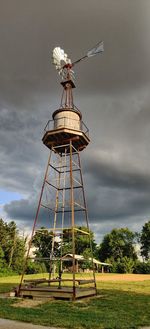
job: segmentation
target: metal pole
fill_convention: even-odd
[[[75,278],[75,239],[74,228],[75,224],[74,215],[74,194],[73,179],[72,162],[72,143],[70,140],[70,181],[71,193],[70,197],[71,209],[71,214],[72,230],[72,247],[73,261],[72,265],[73,269],[73,300],[75,300],[76,296]]]
[[[62,234],[63,232],[64,227],[65,211],[65,196],[66,180],[66,155],[67,149],[65,147],[64,161],[64,165],[63,163],[64,167],[63,178],[64,178],[63,183],[62,200]],[[62,262],[62,258],[63,254],[62,255],[63,249],[63,233],[61,236],[61,263],[60,268],[61,266],[61,272],[63,272]]]
[[[83,196],[84,206],[86,210],[85,209],[85,214],[86,222],[89,234],[89,239],[91,252],[92,264],[93,273],[94,283],[96,291],[97,294],[96,280],[95,273],[93,258],[93,252],[92,243],[90,235],[90,231],[88,217],[88,213],[86,201],[84,189],[83,180],[81,168],[81,164],[79,152],[78,153],[78,158],[80,173],[82,188],[83,192]]]
[[[62,161],[62,157],[60,156],[59,164],[60,166],[60,170],[58,174],[58,184],[56,193],[55,206],[54,222],[53,229],[53,230],[52,247],[50,255],[50,259],[49,276],[49,280],[51,280],[52,266],[52,260],[54,252],[55,238],[55,232],[54,234],[56,227],[57,215],[58,207],[59,197],[60,181],[61,171]],[[50,283],[49,281],[49,285],[50,287]]]

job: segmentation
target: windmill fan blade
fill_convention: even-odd
[[[95,55],[104,51],[104,45],[103,41],[100,41],[96,46],[87,52],[87,57],[90,57],[95,56]]]
[[[60,75],[62,71],[62,67],[63,68],[62,62],[66,64],[70,63],[71,65],[71,60],[69,59],[67,54],[64,51],[64,50],[59,47],[55,47],[53,50],[52,56],[53,64],[55,65],[56,69],[56,70],[60,71]]]

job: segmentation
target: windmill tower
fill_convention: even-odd
[[[44,297],[66,298],[73,300],[84,297],[96,295],[95,265],[93,257],[91,235],[88,220],[88,215],[84,189],[80,158],[81,151],[85,149],[90,142],[88,129],[82,120],[82,115],[79,109],[74,105],[73,96],[73,90],[75,87],[72,68],[86,57],[90,57],[103,51],[103,43],[101,42],[94,48],[88,51],[87,55],[72,63],[71,61],[61,48],[57,47],[53,50],[53,62],[62,78],[61,84],[63,88],[61,103],[59,109],[55,110],[52,116],[52,120],[49,120],[44,130],[44,134],[42,140],[44,144],[50,151],[46,170],[38,204],[25,264],[19,287],[18,286],[17,296]],[[30,250],[35,237],[38,235],[38,238],[45,237],[45,233],[48,242],[44,257],[39,254],[33,261],[45,263],[48,274],[43,276],[39,279],[29,280],[24,279],[24,277],[30,255]],[[79,250],[83,248],[77,244],[80,239],[87,250]]]

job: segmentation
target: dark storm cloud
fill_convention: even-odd
[[[36,203],[29,199],[22,199],[18,201],[20,202],[14,201],[13,201],[9,204],[4,206],[4,209],[10,217],[16,220],[21,220],[26,221],[33,220],[34,216],[35,218],[36,207]]]
[[[94,162],[92,156],[88,158],[87,164],[88,164],[86,171],[87,175],[91,175],[95,186],[97,185],[107,187],[119,189],[126,189],[140,191],[142,190],[150,192],[150,173],[145,173],[142,169],[125,162],[121,163],[121,160],[116,162],[112,160],[111,155],[111,154],[107,156],[107,159],[100,158],[96,158],[96,153]]]
[[[105,54],[98,58],[91,59],[76,68],[80,86],[84,89],[109,91],[118,88],[128,89],[134,87],[140,86],[149,81],[149,57],[150,53],[149,20],[148,14],[150,7],[149,1],[142,2],[139,0],[129,1],[119,0],[110,1],[100,0],[89,1],[91,0],[71,2],[71,6],[68,0],[52,2],[48,0],[45,0],[43,5],[42,0],[25,0],[1,1],[1,11],[0,15],[1,27],[0,33],[1,45],[1,56],[2,60],[0,65],[1,77],[6,84],[5,87],[9,93],[8,97],[13,101],[12,91],[17,96],[17,87],[16,89],[9,85],[9,80],[21,82],[20,91],[24,90],[23,98],[34,90],[39,90],[39,85],[42,92],[48,92],[48,85],[52,93],[56,87],[56,76],[53,69],[49,67],[50,57],[50,52],[55,45],[60,45],[65,48],[66,52],[74,59],[82,56],[87,49],[95,44],[101,37],[105,42]]]
[[[142,221],[142,216],[148,215],[150,211],[149,199],[149,195],[142,192],[134,192],[129,190],[127,191],[108,188],[97,188],[96,189],[94,185],[95,193],[89,196],[88,201],[89,215],[90,219],[90,223],[103,223],[104,220],[115,220],[119,222],[122,221],[128,222],[128,218],[136,215],[137,217],[140,215]],[[32,198],[14,201],[4,206],[4,209],[8,215],[10,217],[17,220],[32,220],[35,216],[37,206],[38,198],[34,199]],[[41,224],[42,227],[42,221]]]
[[[0,182],[1,188],[18,192],[25,195],[25,199],[14,201],[4,206],[5,213],[11,218],[29,223],[36,210],[36,204],[47,159],[48,152],[41,142],[43,128],[54,110],[59,106],[61,90],[55,70],[51,63],[51,51],[56,46],[61,46],[73,60],[77,59],[101,39],[104,39],[105,51],[102,55],[87,60],[75,67],[76,77],[75,103],[81,110],[85,120],[90,129],[91,143],[82,156],[90,218],[93,228],[101,235],[114,225],[126,225],[135,228],[136,222],[139,230],[150,212],[149,202],[150,192],[149,146],[150,132],[150,99],[149,95],[150,79],[150,67],[149,63],[150,53],[150,2],[138,0],[87,0],[71,2],[67,0],[60,1],[38,0],[0,0],[0,45],[1,49],[0,56]],[[107,220],[107,230],[104,224]]]
[[[1,139],[0,150],[1,158],[0,165],[1,179],[0,177],[1,184],[1,188],[6,188],[9,190],[13,190],[23,192],[27,192],[28,188],[30,189],[33,182],[41,169],[41,163],[40,158],[38,155],[40,149],[40,123],[37,118],[22,111],[18,115],[15,110],[9,111],[7,109],[3,109],[0,113],[0,141]],[[39,132],[39,134],[37,137],[37,132]]]

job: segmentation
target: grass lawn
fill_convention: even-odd
[[[2,318],[13,319],[32,323],[40,325],[60,327],[75,329],[87,328],[90,329],[102,328],[117,329],[131,329],[150,325],[150,280],[144,281],[116,281],[110,280],[111,273],[106,275],[109,277],[109,281],[98,281],[99,296],[89,299],[84,299],[73,302],[52,300],[43,304],[28,308],[26,307],[14,307],[13,305],[20,302],[18,299],[6,299],[0,298],[0,317]],[[3,292],[8,291],[19,282],[19,276],[14,277],[0,278],[0,291]],[[98,280],[102,279],[105,275],[99,273]]]

